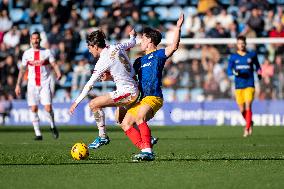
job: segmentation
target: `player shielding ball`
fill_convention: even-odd
[[[101,31],[98,30],[91,33],[87,38],[87,42],[89,51],[94,57],[98,59],[91,77],[84,87],[81,93],[75,101],[70,107],[69,111],[72,115],[78,105],[85,97],[92,88],[95,82],[101,79],[104,74],[109,72],[114,81],[116,85],[116,91],[110,92],[104,95],[96,97],[90,101],[89,105],[95,117],[98,126],[104,129],[104,114],[102,108],[107,107],[112,107],[123,106],[128,105],[136,101],[139,94],[138,86],[136,82],[133,78],[134,74],[134,70],[126,53],[126,50],[135,46],[136,42],[136,34],[133,29],[130,33],[130,40],[125,43],[119,43],[115,45],[106,45],[105,40],[105,34]],[[100,137],[99,135],[93,143],[89,144],[89,148],[95,149],[102,145],[109,143],[109,137]]]
[[[237,52],[231,55],[229,59],[228,68],[227,72],[229,76],[234,76],[235,84],[235,93],[236,101],[239,107],[240,112],[246,121],[246,126],[244,130],[243,136],[246,137],[252,135],[253,127],[252,129],[253,124],[252,117],[252,103],[254,99],[255,86],[254,83],[254,71],[256,71],[258,75],[259,81],[261,78],[261,68],[257,56],[256,52],[252,51],[247,51],[246,46],[246,38],[243,36],[239,36],[237,39]]]
[[[16,95],[20,97],[21,90],[20,86],[27,67],[28,69],[27,99],[28,104],[31,110],[31,120],[34,128],[35,134],[35,140],[42,140],[42,135],[39,127],[38,104],[40,103],[43,105],[46,112],[46,116],[50,124],[51,131],[55,139],[59,138],[59,134],[55,125],[54,119],[54,115],[52,107],[52,103],[51,84],[51,68],[53,68],[56,74],[57,80],[61,79],[61,74],[58,66],[50,50],[40,47],[40,33],[36,32],[31,34],[30,40],[32,47],[24,52],[15,90]]]
[[[138,78],[140,93],[141,91],[139,102],[133,105],[127,112],[124,119],[122,109],[118,109],[117,115],[122,117],[118,117],[118,121],[123,118],[121,126],[127,136],[137,148],[142,151],[138,154],[133,156],[133,160],[138,161],[152,161],[155,157],[152,149],[151,134],[151,130],[146,122],[153,118],[156,113],[163,105],[163,96],[161,87],[162,85],[162,74],[166,61],[178,48],[180,40],[180,32],[184,19],[184,15],[181,14],[177,22],[172,43],[163,49],[158,49],[157,47],[161,41],[162,37],[161,33],[157,30],[150,28],[145,28],[142,33],[141,50],[145,52],[145,55],[136,59],[134,65],[133,65]],[[135,123],[138,127],[138,130],[133,126]]]

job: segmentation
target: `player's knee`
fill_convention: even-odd
[[[36,106],[32,106],[31,109],[31,111],[35,113],[38,112],[38,107]]]
[[[98,110],[98,108],[95,103],[91,102],[90,101],[89,106],[92,111],[93,112],[97,112]]]
[[[146,121],[146,115],[144,115],[138,114],[136,118],[136,123],[139,124]]]
[[[46,106],[48,107],[45,107],[45,111],[49,113],[53,112],[52,111],[52,108],[50,106]]]

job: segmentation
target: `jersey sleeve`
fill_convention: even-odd
[[[162,49],[158,50],[156,55],[160,58],[167,59],[167,57],[165,53],[165,49]]]
[[[130,36],[130,39],[127,41],[126,42],[117,44],[119,47],[125,50],[127,50],[135,46],[136,42],[136,37],[134,36]]]
[[[135,71],[135,74],[138,74],[139,69],[141,65],[141,57],[137,58],[134,62],[133,67]]]
[[[91,76],[91,77],[84,87],[82,91],[78,97],[75,101],[78,104],[84,99],[92,88],[95,83],[108,68],[108,64],[107,64],[102,60],[100,58],[98,62],[97,62],[92,75]]]
[[[26,52],[25,51],[22,57],[22,59],[21,66],[26,67],[28,63],[28,57]]]
[[[254,51],[253,59],[253,63],[255,66],[256,73],[257,72],[261,72],[261,69],[260,64],[257,57],[257,55]]]
[[[232,54],[229,58],[228,62],[228,66],[227,71],[228,76],[232,76],[233,74],[234,64]]]
[[[55,61],[55,60],[54,56],[50,50],[48,50],[48,59],[50,63],[56,62]]]

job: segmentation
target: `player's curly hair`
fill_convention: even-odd
[[[143,35],[144,35],[148,38],[150,38],[152,43],[156,46],[160,43],[162,38],[162,34],[159,31],[149,27],[147,27],[143,29],[142,34]]]
[[[87,42],[88,46],[91,45],[89,46],[93,46],[95,45],[100,48],[104,48],[106,45],[105,41],[106,37],[103,31],[99,30],[95,31],[92,32],[92,33],[87,36]]]

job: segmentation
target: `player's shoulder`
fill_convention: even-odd
[[[256,52],[251,50],[252,51],[249,51],[247,52],[249,56],[253,56],[252,57],[257,55],[257,53]]]
[[[235,52],[236,53],[231,53],[229,57],[230,59],[234,59],[238,57],[239,55],[239,54]]]

